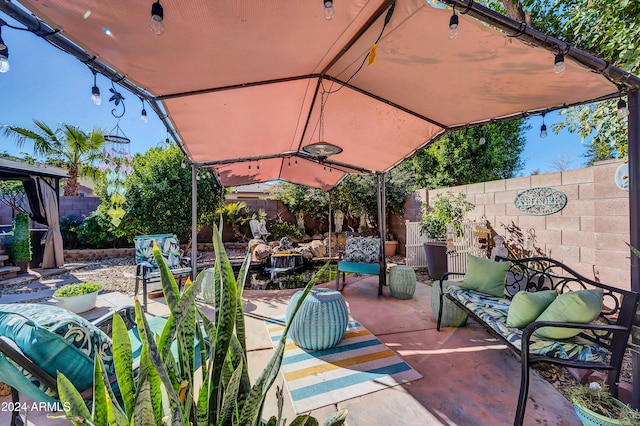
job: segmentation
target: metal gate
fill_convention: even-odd
[[[465,222],[462,226],[462,236],[458,237],[452,228],[449,229],[447,234],[448,250],[448,271],[466,272],[466,261],[467,253],[481,257],[485,257],[485,250],[482,246],[480,240],[487,237],[488,231],[482,222]],[[425,254],[422,243],[435,240],[420,234],[420,222],[413,222],[405,221],[407,238],[406,247],[406,263],[408,266],[421,267],[427,267]]]

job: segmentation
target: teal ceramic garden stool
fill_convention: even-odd
[[[467,313],[446,297],[443,297],[443,308],[441,324],[445,326],[450,326],[459,327],[465,325],[468,317]],[[435,280],[432,285],[430,301],[433,317],[437,321],[440,303],[440,289],[439,280]],[[443,285],[446,293],[448,291],[449,283],[444,280]]]
[[[390,268],[389,277],[389,285],[391,296],[400,299],[410,299],[413,297],[416,287],[416,276],[412,266],[394,266]]]
[[[299,347],[309,350],[326,350],[336,345],[343,339],[348,322],[348,310],[341,293],[337,291],[323,288],[314,288],[304,300],[291,324],[289,335]],[[287,323],[289,322],[294,309],[303,292],[298,290],[292,297],[287,307],[286,314]]]

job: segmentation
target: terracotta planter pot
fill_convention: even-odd
[[[385,254],[387,257],[391,256],[395,256],[396,254],[398,243],[397,241],[385,241]]]
[[[439,280],[447,271],[447,257],[446,253],[447,249],[445,241],[436,241],[430,242],[423,243],[423,245],[425,252],[428,270],[429,275],[434,279]]]

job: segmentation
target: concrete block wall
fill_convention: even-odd
[[[81,217],[83,214],[88,215],[94,211],[101,202],[100,197],[78,197],[60,196],[60,218],[63,218],[67,216]],[[0,225],[11,225],[13,220],[14,214],[12,209],[3,203],[0,203]]]
[[[481,220],[485,218],[497,233],[504,235],[504,226],[514,222],[522,231],[535,230],[536,245],[551,257],[560,261],[587,277],[592,278],[596,277],[602,282],[626,289],[630,289],[630,251],[626,244],[629,240],[629,207],[628,192],[617,188],[614,180],[615,172],[622,160],[610,160],[597,163],[592,167],[575,170],[495,181],[422,192],[426,200],[432,199],[439,193],[448,191],[466,193],[468,200],[477,206],[468,216],[471,220]],[[531,216],[520,212],[513,206],[514,197],[523,190],[543,186],[554,187],[567,195],[567,205],[560,212],[546,216]]]

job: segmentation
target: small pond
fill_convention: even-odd
[[[314,275],[325,263],[319,263],[305,262],[303,266],[293,269],[272,271],[269,267],[252,268],[249,271],[245,285],[245,289],[258,290],[270,290],[287,289],[304,288],[308,282],[312,279]],[[335,266],[331,266],[329,274],[318,281],[320,283],[328,282],[335,279]]]

